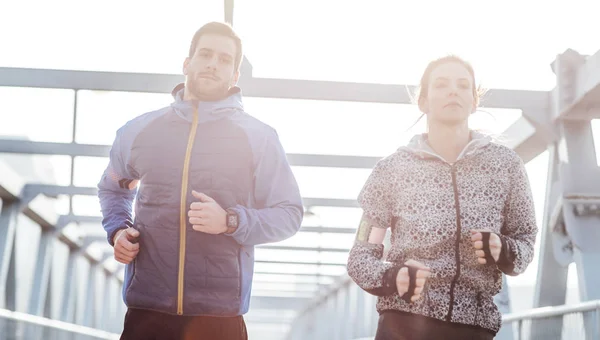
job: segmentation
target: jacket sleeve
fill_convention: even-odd
[[[236,231],[230,235],[241,245],[248,246],[281,241],[294,235],[300,228],[303,217],[303,206],[297,182],[293,174],[285,153],[275,130],[269,129],[263,137],[255,150],[254,197],[256,208],[251,208],[240,205],[235,206],[233,210],[239,214],[239,225]]]
[[[378,162],[363,187],[358,197],[358,202],[363,211],[363,215],[357,233],[355,241],[348,258],[347,267],[348,274],[359,287],[371,294],[378,296],[392,295],[397,292],[395,281],[400,265],[393,263],[382,261],[384,247],[383,242],[370,240],[369,236],[377,229],[374,233],[384,234],[391,226],[393,218],[393,211],[394,193],[397,181],[395,179],[390,158],[386,158]]]
[[[117,135],[110,151],[109,159],[109,163],[102,176],[98,185],[98,195],[103,217],[102,224],[107,234],[107,238],[110,245],[114,247],[113,240],[114,236],[117,231],[126,228],[125,221],[132,221],[132,209],[133,201],[137,192],[137,187],[138,179],[133,168],[128,165],[129,155],[131,150],[123,146],[127,144],[123,139],[123,127],[117,131]]]
[[[534,255],[534,246],[538,229],[536,223],[535,211],[529,181],[524,164],[519,157],[515,157],[515,160],[509,171],[510,181],[510,189],[505,208],[505,222],[500,237],[502,245],[500,257],[497,263],[499,269],[504,273],[508,275],[515,276],[523,273],[531,262]]]

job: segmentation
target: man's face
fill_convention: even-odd
[[[215,34],[204,34],[199,39],[193,56],[185,59],[184,66],[184,75],[186,75],[187,100],[213,101],[221,99],[227,96],[229,89],[236,84],[239,76],[239,71],[235,71],[235,58],[237,51],[236,45],[233,39],[223,36]]]

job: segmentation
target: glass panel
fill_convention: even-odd
[[[96,216],[101,215],[100,204],[97,196],[87,196],[73,195],[73,213],[76,215],[92,216]]]
[[[236,2],[235,26],[243,34],[246,53],[253,66],[253,75],[260,77],[332,80],[344,81],[411,84],[417,83],[428,61],[452,52],[472,61],[479,78],[489,87],[535,89],[550,89],[554,84],[554,77],[549,66],[556,54],[570,47],[586,54],[594,53],[600,47],[590,34],[597,30],[595,1],[583,0],[572,2],[567,6],[545,6],[542,14],[539,4],[534,2],[525,3],[514,0],[495,3],[462,0],[445,3],[436,2],[434,11],[430,1],[413,2],[409,8],[405,3],[391,0],[378,0],[370,2],[328,1],[313,0],[299,1],[258,0]],[[510,17],[510,25],[506,25],[506,17]],[[265,8],[272,14],[265,15]]]
[[[314,284],[309,284],[305,283],[301,284],[293,283],[282,283],[258,282],[254,281],[253,285],[253,289],[259,290],[270,291],[275,291],[273,292],[282,291],[291,292],[295,291],[302,292],[315,292],[318,290],[318,286]]]
[[[343,249],[348,249],[352,246],[355,235],[351,234],[333,234],[332,237],[328,237],[324,234],[312,233],[305,233],[301,232],[288,239],[276,243],[274,245],[296,247],[305,247]]]
[[[308,274],[334,276],[342,275],[346,270],[345,266],[342,265],[338,266],[325,266],[311,265],[289,264],[283,265],[279,264],[261,263],[255,263],[255,272],[266,273],[298,274]]]
[[[69,196],[67,195],[59,195],[56,200],[55,208],[56,207],[57,214],[61,215],[65,215],[69,214]]]
[[[425,132],[426,122],[424,118],[415,124],[421,115],[417,107],[413,105],[355,102],[304,100],[247,97],[244,101],[245,108],[248,113],[276,129],[282,144],[288,153],[326,154],[382,157],[392,153],[410,140],[415,133]],[[470,124],[473,129],[481,129],[494,134],[500,134],[522,115],[520,110],[485,108],[471,116]]]
[[[265,296],[270,297],[293,298],[307,298],[307,303],[309,302],[308,298],[313,298],[316,294],[312,292],[282,291],[262,290],[258,290],[252,289],[252,297],[261,297]],[[283,306],[285,304],[282,302]],[[289,308],[292,309],[294,308]]]
[[[8,154],[0,153],[0,159],[14,169],[18,173],[28,182],[32,182],[46,184],[69,185],[70,181],[70,172],[71,160],[69,156],[34,155],[16,154]]]
[[[262,249],[258,247],[255,252],[255,259],[258,261],[281,262],[291,261],[292,262],[300,262],[310,264],[321,262],[324,263],[333,263],[341,265],[346,265],[348,253],[338,252],[301,251],[296,250]],[[333,248],[337,242],[328,242],[327,247],[332,244],[331,248]],[[348,246],[347,241],[346,244],[342,244],[349,249],[352,244],[351,242]],[[298,237],[297,234],[290,239],[294,239]]]
[[[0,36],[0,44],[3,48],[0,57],[0,66],[38,68],[89,70],[164,73],[180,73],[184,59],[187,55],[193,34],[200,26],[209,21],[223,19],[223,0],[188,1],[178,0],[147,6],[143,2],[110,0],[94,3],[71,0],[58,0],[50,2],[43,2],[26,0],[17,2],[1,2],[0,13],[5,14],[0,22],[0,32],[15,32]],[[27,22],[32,24],[23,25],[23,16],[18,13],[28,13]],[[144,7],[142,16],[139,7]]]
[[[78,96],[77,118],[76,141],[85,144],[96,144],[111,145],[115,139],[116,131],[127,122],[132,119],[147,112],[153,111],[161,108],[170,105],[173,97],[169,94],[139,93],[100,91],[79,91]]]
[[[74,90],[54,89],[24,88],[8,87],[0,87],[0,138],[7,136],[17,139],[52,142],[70,142],[72,138],[72,126],[74,102]],[[7,49],[3,48],[0,59]],[[32,44],[23,44],[20,46],[27,46]]]
[[[271,282],[286,282],[309,283],[319,283],[325,285],[333,283],[335,280],[335,278],[322,276],[297,276],[292,274],[288,275],[263,274],[259,274],[261,273],[253,275],[254,281]]]
[[[320,225],[324,226],[343,227],[357,227],[359,223],[360,219],[362,215],[362,210],[358,208],[350,208],[328,207],[312,207],[311,210],[314,214],[318,216],[319,220],[321,221]]]
[[[108,164],[108,158],[104,157],[75,157],[74,178],[74,185],[78,186],[89,187],[96,187],[101,178],[102,175]]]
[[[300,188],[303,197],[320,198],[355,199],[356,198],[365,182],[371,172],[371,169],[326,168],[324,167],[293,167],[293,171]]]

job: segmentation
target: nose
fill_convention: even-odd
[[[448,88],[449,92],[449,96],[456,96],[458,93],[458,88],[457,84],[450,84]]]
[[[212,70],[216,70],[218,62],[218,58],[217,56],[213,56],[208,62],[206,65],[207,68]]]

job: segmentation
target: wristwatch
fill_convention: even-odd
[[[234,233],[237,229],[239,225],[239,216],[237,212],[235,210],[231,209],[227,209],[226,212],[227,212],[226,217],[226,223],[227,229],[224,234],[230,234]]]

